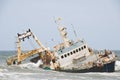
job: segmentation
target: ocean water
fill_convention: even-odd
[[[116,72],[111,73],[103,72],[104,73],[97,72],[81,73],[72,73],[60,72],[48,70],[45,70],[38,68],[38,64],[40,63],[32,63],[28,61],[22,62],[24,63],[20,65],[8,66],[7,67],[6,60],[9,56],[10,56],[14,54],[16,54],[16,52],[14,51],[0,51],[0,80],[120,80],[120,51],[114,51],[118,57],[118,60],[116,62],[116,67],[115,65]]]

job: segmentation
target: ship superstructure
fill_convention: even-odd
[[[68,39],[67,34],[66,27],[65,27],[59,23],[60,24],[56,24],[58,25],[58,29],[60,33],[61,37],[63,41],[63,43],[61,43],[55,46],[54,49],[54,50],[56,54],[55,56],[57,57],[56,61],[58,65],[60,71],[75,72],[114,72],[115,68],[116,55],[112,52],[107,50],[100,52],[102,51],[96,51],[96,52],[91,49],[93,48],[90,48],[84,40],[77,40],[76,42]]]
[[[88,46],[86,42],[82,40],[79,40],[75,42],[68,39],[67,40],[67,35],[66,28],[62,27],[59,27],[59,29],[61,36],[63,40],[63,43],[60,44],[54,47],[56,52],[57,61],[59,65],[60,71],[75,72],[114,72],[115,63],[116,57],[114,53],[110,51],[105,50],[105,51],[102,52],[98,51],[96,53],[89,47]]]

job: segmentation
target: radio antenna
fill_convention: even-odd
[[[73,24],[71,24],[72,26],[75,37],[77,40],[77,34],[74,28]]]

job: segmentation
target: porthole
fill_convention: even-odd
[[[75,53],[75,50],[72,52]]]
[[[83,47],[86,48],[86,46]]]
[[[71,54],[67,53],[68,56]]]
[[[80,48],[83,50],[83,47]]]
[[[70,52],[71,55],[74,53]]]
[[[64,58],[62,54],[61,58]]]
[[[64,56],[67,57],[66,53]]]
[[[76,49],[76,52],[78,52],[78,49]]]

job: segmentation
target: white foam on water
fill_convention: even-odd
[[[42,60],[38,60],[38,62],[36,64],[37,68],[38,67],[43,64]]]
[[[13,66],[11,67],[13,68],[15,67],[16,69],[9,72],[8,70],[7,72],[8,69],[3,68],[5,69],[0,68],[0,80],[89,80],[87,79],[92,80],[102,80],[98,78],[103,77],[105,77],[105,80],[114,80],[116,78],[117,78],[116,80],[119,80],[120,78],[120,72],[106,73],[108,72],[103,73],[97,72],[99,73],[93,73],[95,72],[91,73],[93,72],[87,73],[77,73],[79,74],[73,73],[66,73],[62,72],[50,71],[45,71],[47,70],[44,71],[40,69],[39,70],[41,71],[37,72],[36,73],[36,69],[34,73],[33,71],[35,68],[39,68],[39,65],[43,63],[39,60],[37,63],[27,63],[19,65]],[[15,70],[17,69],[21,69],[17,67],[26,68],[28,68],[28,70],[30,71],[24,71],[23,69],[23,72],[19,72]],[[120,61],[116,61],[116,64],[115,65],[120,68]],[[31,70],[29,70],[29,69],[33,69]],[[118,70],[120,70],[119,68]]]
[[[8,73],[0,73],[0,80],[70,80],[68,79],[63,79],[65,78],[61,79],[57,79],[57,77],[51,76],[53,77],[49,76],[45,76],[47,75],[45,73],[44,76],[40,76],[42,75],[39,73],[35,73],[29,72],[31,73],[24,73],[14,72],[10,72]]]
[[[30,76],[34,75],[32,76],[37,75],[39,74],[35,73],[34,74],[32,73],[23,73],[13,72],[11,73],[0,73],[0,80],[2,79],[3,80],[32,80],[36,78]]]
[[[8,70],[6,69],[0,69],[0,72],[8,72]]]
[[[115,66],[115,71],[120,71],[120,61],[116,61]]]
[[[97,73],[100,75],[111,77],[111,76],[116,77],[120,77],[120,73]]]
[[[86,74],[82,73],[77,74],[75,73],[65,73],[59,72],[61,73],[56,73],[51,71],[51,73],[49,72],[40,73],[26,72],[10,72],[4,73],[0,72],[0,80],[102,80],[98,78],[102,77],[100,76],[105,77],[106,77],[105,80],[114,80],[114,78],[119,78],[120,74],[120,73],[84,73]],[[113,78],[112,79],[108,78],[112,76]],[[61,74],[64,74],[62,76],[58,76]],[[96,75],[97,75],[97,77],[93,77]],[[120,79],[115,79],[118,80]]]
[[[4,75],[4,73],[3,75],[1,71],[0,73],[0,77],[3,77]]]
[[[101,76],[99,75],[109,77],[113,76],[114,77],[120,77],[120,73],[118,72],[90,72],[88,73],[83,73],[85,74],[90,75],[94,75]]]
[[[41,60],[37,60],[39,61],[37,63],[33,63],[31,62],[19,65],[21,68],[29,68],[27,69],[39,68],[40,65],[43,64]]]

